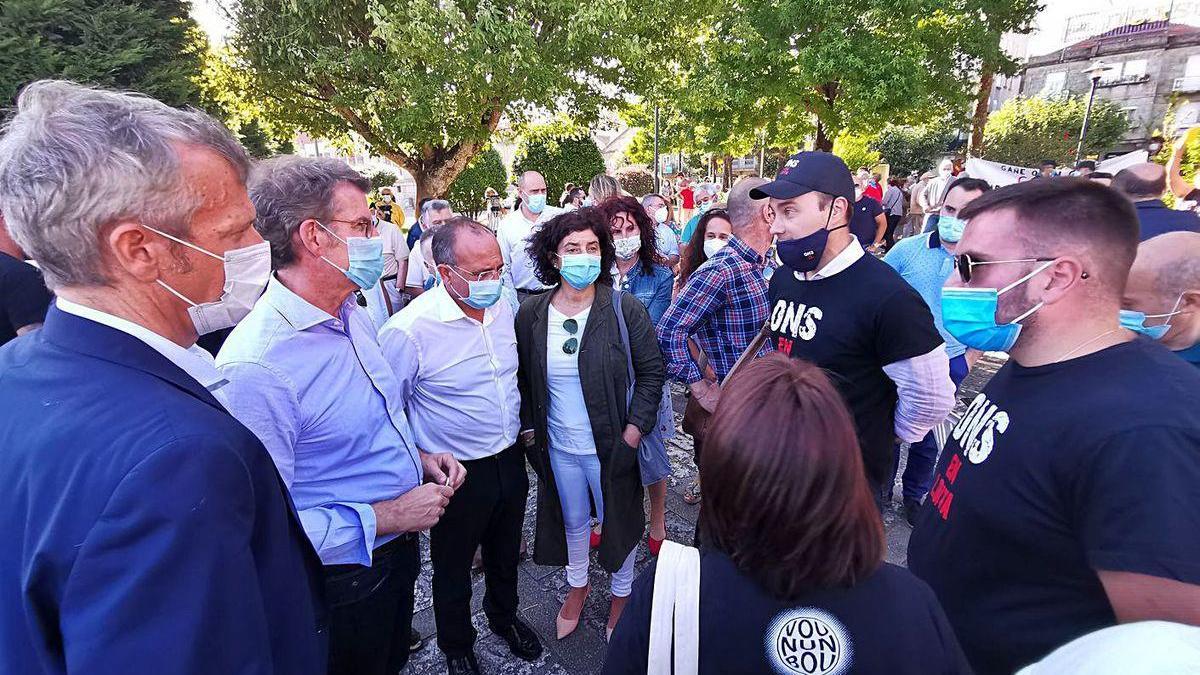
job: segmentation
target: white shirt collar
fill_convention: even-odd
[[[806,278],[804,274],[797,272],[793,273],[797,280],[806,281],[828,278],[848,268],[866,253],[856,237],[852,236],[849,245],[823,267]]]
[[[228,382],[216,368],[214,357],[202,348],[196,345],[185,348],[140,325],[122,318],[58,297],[56,301],[58,309],[70,314],[87,319],[125,333],[141,341],[177,366],[211,392],[215,391]]]

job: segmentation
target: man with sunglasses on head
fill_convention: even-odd
[[[953,270],[953,256],[966,224],[957,216],[963,207],[992,189],[984,180],[963,177],[953,182],[946,192],[936,229],[929,233],[903,239],[883,259],[892,267],[916,290],[932,312],[935,325],[946,345],[951,379],[957,389],[968,373],[967,348],[945,330],[941,315],[941,290]],[[910,444],[903,479],[903,501],[906,518],[911,525],[932,484],[933,471],[939,450],[932,431],[919,441]],[[898,470],[901,448],[897,442],[893,464],[892,483]],[[891,490],[885,489],[885,497],[890,501]]]
[[[438,645],[446,656],[448,673],[479,673],[474,648],[476,633],[471,622],[472,560],[477,547],[481,545],[486,587],[483,607],[492,631],[506,642],[514,655],[532,662],[543,652],[537,636],[518,616],[518,559],[528,488],[523,450],[518,444],[520,395],[517,386],[517,350],[512,305],[502,300],[502,280],[506,270],[496,236],[482,224],[457,216],[439,227],[432,239],[432,254],[442,281],[389,320],[380,333],[380,345],[397,376],[400,396],[411,418],[416,443],[423,451],[452,454],[467,469],[466,477],[430,534],[434,612],[438,631]]]
[[[1145,241],[1139,245],[1123,298],[1121,317],[1123,326],[1157,341],[1194,366],[1200,368],[1200,232],[1171,232]]]
[[[356,301],[356,292],[376,286],[383,272],[382,242],[378,237],[365,199],[370,182],[338,159],[283,156],[257,163],[249,177],[249,196],[257,212],[254,228],[269,243],[273,274],[262,297],[222,347],[216,363],[229,383],[222,387],[231,412],[264,443],[291,495],[305,530],[324,566],[326,598],[330,606],[330,675],[391,675],[404,667],[416,639],[411,628],[415,582],[419,572],[418,533],[434,525],[463,479],[464,470],[452,455],[420,452],[405,416],[399,383],[378,345],[370,319]]]
[[[941,296],[945,328],[971,349],[1009,352],[1010,359],[969,405],[944,448],[927,505],[921,512],[908,549],[908,564],[937,594],[973,667],[979,674],[1012,673],[1074,638],[1118,623],[1158,620],[1200,625],[1200,397],[1200,374],[1162,346],[1122,328],[1118,313],[1138,244],[1139,228],[1133,205],[1113,190],[1079,178],[1031,181],[998,189],[974,200],[958,216],[969,223],[957,247],[957,269]]]
[[[863,245],[849,230],[856,190],[849,170],[841,158],[825,152],[799,152],[788,160],[775,180],[750,191],[752,199],[769,199],[773,217],[769,231],[777,237],[777,253],[783,266],[772,277],[769,290],[769,342],[777,351],[813,362],[830,373],[854,417],[868,482],[881,509],[885,492],[890,494],[895,438],[912,443],[919,441],[952,410],[954,387],[949,374],[949,358],[930,311],[918,293],[884,262],[865,253]]]

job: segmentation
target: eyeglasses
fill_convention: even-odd
[[[1046,262],[1051,262],[1057,259],[1044,257],[1036,258],[990,261],[976,261],[971,258],[970,254],[964,253],[954,257],[954,264],[963,283],[970,283],[972,276],[973,267],[985,265],[1025,263]]]
[[[449,265],[460,278],[467,282],[476,281],[494,281],[502,278],[508,270],[508,265],[504,264],[497,268],[475,272],[470,272],[454,265]]]
[[[364,234],[368,233],[374,224],[373,220],[357,220],[353,221],[329,218],[327,222],[338,222],[350,225],[352,229],[363,232]]]
[[[578,339],[574,336],[578,329],[578,323],[575,319],[571,318],[563,321],[563,328],[572,336],[564,342],[562,349],[565,354],[572,355],[577,352],[579,344]]]

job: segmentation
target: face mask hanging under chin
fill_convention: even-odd
[[[150,230],[166,238],[223,262],[224,280],[222,295],[216,301],[199,303],[193,301],[160,279],[155,282],[188,305],[188,314],[198,335],[203,335],[236,325],[249,313],[267,285],[271,274],[271,254],[269,244],[265,242],[229,251],[221,256],[154,228],[146,227]]]

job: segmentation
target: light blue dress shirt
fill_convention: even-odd
[[[934,317],[935,325],[945,342],[947,355],[951,358],[964,354],[967,348],[945,329],[942,317],[941,299],[943,286],[953,270],[953,255],[942,246],[936,232],[900,239],[883,260],[894,268],[924,299]]]
[[[392,499],[420,485],[424,474],[398,392],[398,384],[376,341],[374,326],[352,296],[342,305],[336,318],[313,306],[272,277],[265,292],[249,315],[233,330],[217,357],[217,366],[230,383],[221,389],[233,415],[259,437],[274,460],[291,494],[306,532],[324,564],[371,564],[373,550],[397,535],[376,536],[376,520],[371,504]]]

